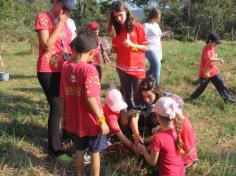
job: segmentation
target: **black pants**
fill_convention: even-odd
[[[62,147],[61,143],[59,127],[60,121],[60,106],[59,99],[60,79],[60,73],[48,73],[38,72],[37,75],[39,82],[42,87],[48,102],[50,108],[49,112],[48,125],[48,147],[49,151],[55,154],[56,156],[62,154]]]
[[[128,105],[128,109],[133,109],[135,106],[134,98],[133,97],[135,94],[137,90],[138,86],[141,81],[142,80],[134,77],[135,76],[130,75],[123,71],[119,69],[117,69],[117,72],[120,80],[122,96],[123,94],[125,101],[127,104]]]
[[[220,94],[222,98],[226,100],[230,98],[229,90],[226,88],[224,84],[219,75],[216,75],[216,76],[209,78],[200,78],[200,83],[196,90],[194,92],[190,97],[190,98],[195,99],[197,98],[203,93],[207,86],[210,81],[211,81],[216,88],[219,93]]]

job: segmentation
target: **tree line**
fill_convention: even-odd
[[[201,39],[205,37],[209,31],[219,32],[223,39],[235,40],[236,36],[236,0],[126,0],[127,3],[136,5],[136,7],[144,9],[146,15],[152,7],[158,7],[162,12],[161,26],[163,30],[172,30],[178,39]],[[28,39],[32,42],[36,42],[34,30],[34,21],[37,13],[41,11],[46,11],[51,8],[49,0],[0,0],[0,41],[11,40],[24,40]],[[78,26],[83,25],[95,20],[101,24],[102,30],[103,34],[107,19],[109,7],[112,2],[111,0],[100,0],[99,4],[96,0],[78,0],[78,9],[72,13],[72,17]]]

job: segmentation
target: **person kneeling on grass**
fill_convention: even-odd
[[[110,131],[106,123],[102,110],[100,96],[100,82],[98,73],[93,65],[89,64],[93,59],[98,43],[96,33],[87,27],[80,29],[77,36],[71,43],[72,53],[72,58],[65,63],[62,70],[60,90],[61,106],[61,114],[64,119],[64,129],[68,132],[74,134],[73,141],[76,149],[75,158],[76,171],[78,175],[84,175],[84,155],[87,150],[91,153],[92,169],[92,176],[100,176],[100,152],[107,147],[106,137],[105,135]]]
[[[103,106],[103,110],[106,121],[109,127],[111,132],[113,132],[124,145],[135,152],[137,152],[137,148],[136,145],[125,136],[121,130],[118,122],[121,116],[121,111],[126,109],[127,107],[127,105],[123,99],[123,98],[120,92],[115,88],[111,88],[107,91],[106,96],[106,104]]]
[[[138,107],[142,107],[140,113],[137,113],[132,116],[131,115],[130,124],[133,133],[133,137],[136,142],[146,143],[150,142],[150,139],[146,138],[145,139],[142,137],[147,136],[151,136],[152,134],[152,129],[156,127],[158,124],[156,118],[155,113],[151,112],[154,105],[157,100],[162,97],[169,97],[175,100],[179,107],[179,108],[183,109],[184,103],[182,98],[177,95],[174,94],[165,90],[165,89],[159,87],[154,77],[150,76],[142,80],[138,87],[138,91],[136,92],[136,96],[135,96]],[[145,134],[141,136],[140,134]]]
[[[189,100],[198,98],[202,93],[203,93],[207,86],[210,81],[211,81],[216,88],[220,95],[224,100],[225,102],[236,103],[236,100],[232,99],[230,95],[229,91],[225,86],[219,75],[219,71],[216,64],[217,62],[221,62],[223,65],[224,61],[222,59],[218,58],[216,52],[215,52],[217,45],[221,43],[219,35],[215,33],[210,33],[207,40],[205,45],[202,51],[202,56],[200,68],[199,72],[200,82],[199,86],[197,88],[194,92],[190,97]]]
[[[179,118],[179,115],[181,112],[178,107],[178,104],[172,99],[168,97],[162,97],[154,104],[153,110],[156,114],[157,121],[160,125],[158,132],[153,136],[152,141],[150,147],[151,153],[149,153],[144,145],[138,143],[138,148],[139,152],[143,155],[149,164],[156,167],[158,162],[159,170],[159,176],[185,176],[185,170],[184,163],[181,156],[181,150],[183,150],[180,142],[181,140],[180,133],[175,128],[175,124],[174,120]]]

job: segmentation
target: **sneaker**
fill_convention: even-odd
[[[227,98],[229,99],[225,99],[226,104],[227,102],[230,103],[231,103],[235,104],[236,102],[236,100],[235,100],[231,98]]]
[[[84,162],[85,166],[86,164],[90,164],[91,162],[91,156],[86,152],[84,155]]]
[[[58,162],[63,163],[71,163],[73,160],[73,158],[68,155],[64,153],[64,154],[59,155],[55,157]]]

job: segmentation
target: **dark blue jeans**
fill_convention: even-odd
[[[200,78],[200,83],[197,88],[194,92],[190,97],[190,98],[195,99],[199,97],[204,91],[208,85],[209,82],[211,81],[223,99],[229,99],[230,97],[229,91],[225,86],[219,75],[216,75],[216,76],[209,78]]]

